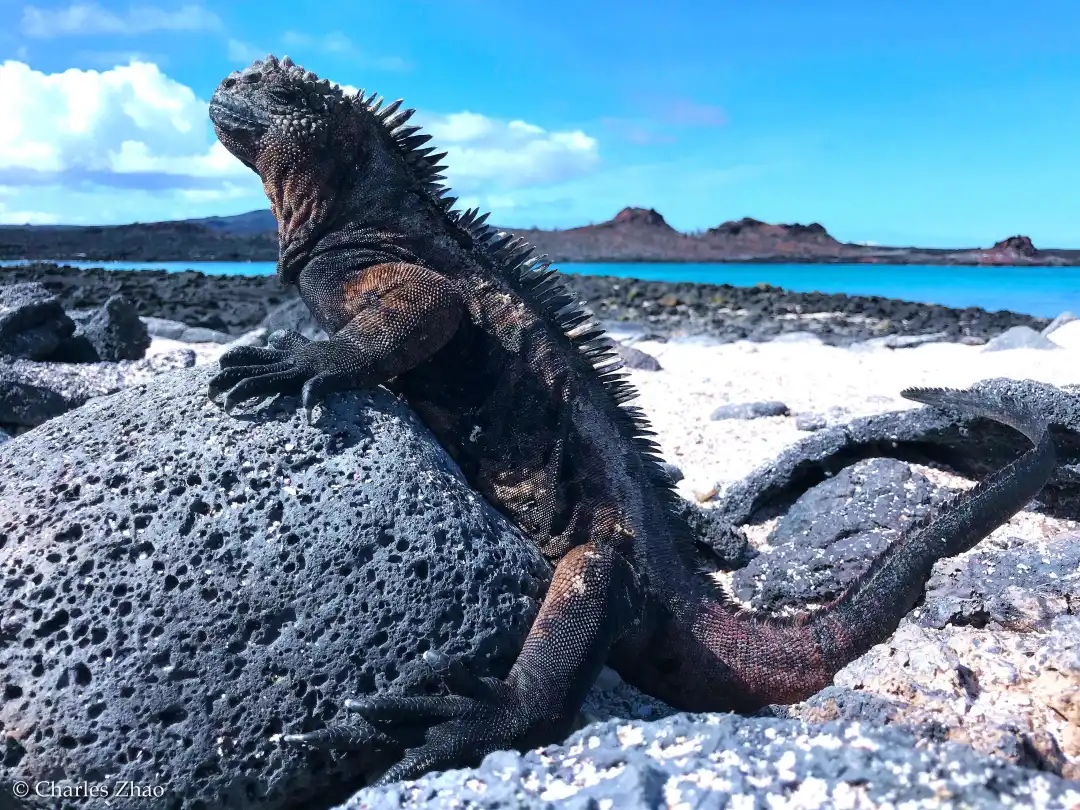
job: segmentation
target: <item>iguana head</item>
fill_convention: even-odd
[[[341,205],[361,207],[365,197],[380,198],[369,190],[416,183],[416,158],[409,153],[427,136],[408,138],[417,128],[399,128],[413,111],[396,112],[400,101],[379,110],[381,102],[342,92],[341,88],[293,63],[287,56],[279,60],[272,55],[226,77],[212,95],[209,112],[218,138],[229,151],[260,176],[277,221],[281,253],[277,270],[286,282],[293,280],[313,241]]]

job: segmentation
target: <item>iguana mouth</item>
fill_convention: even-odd
[[[248,110],[219,97],[215,97],[210,101],[209,112],[211,120],[216,126],[223,127],[229,130],[243,130],[251,132],[260,132],[266,128],[266,123],[261,121]]]
[[[255,142],[267,129],[266,124],[258,120],[250,111],[215,94],[209,105],[209,114],[218,138],[226,148],[246,166],[250,169],[257,171],[254,161],[247,154]]]

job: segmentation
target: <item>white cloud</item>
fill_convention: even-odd
[[[407,60],[397,56],[380,56],[372,55],[352,41],[346,34],[337,31],[318,36],[289,29],[282,36],[281,42],[286,48],[317,52],[347,57],[367,67],[388,71],[406,71],[412,66]]]
[[[106,34],[133,36],[155,31],[218,31],[224,27],[219,17],[201,5],[186,4],[171,12],[149,5],[131,6],[125,15],[116,14],[95,3],[73,3],[64,9],[48,10],[32,6],[24,7],[21,25],[22,33],[29,37],[46,38],[75,35]]]
[[[19,175],[76,173],[97,175],[151,173],[199,178],[220,178],[250,173],[211,138],[206,102],[196,97],[191,89],[164,75],[155,64],[136,61],[104,71],[70,69],[61,73],[45,74],[17,61],[0,63],[0,108],[8,112],[8,124],[0,129],[0,174]]]
[[[136,60],[104,71],[75,69],[45,74],[20,61],[0,62],[0,108],[6,111],[6,123],[0,130],[0,221],[116,222],[224,214],[267,206],[258,179],[214,138],[205,100],[161,71],[157,64]],[[529,208],[530,193],[589,174],[599,162],[597,141],[580,130],[552,131],[520,120],[504,121],[469,111],[445,115],[417,115],[433,136],[432,145],[448,150],[449,184],[482,207],[499,212]],[[356,94],[356,87],[342,85],[344,92]]]
[[[538,126],[519,120],[503,121],[467,111],[440,116],[418,116],[420,122],[433,137],[432,144],[447,150],[448,180],[455,189],[468,193],[481,189],[504,190],[529,185],[562,181],[592,171],[599,163],[598,142],[581,130],[550,132]]]
[[[14,210],[4,203],[0,201],[0,223],[7,224],[25,224],[38,225],[59,223],[59,218],[54,214],[45,212],[21,210]]]

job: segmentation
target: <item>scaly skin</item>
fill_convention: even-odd
[[[780,620],[740,612],[683,564],[683,552],[691,540],[641,411],[623,404],[635,393],[621,375],[611,345],[527,245],[486,227],[474,211],[456,213],[439,182],[437,159],[395,104],[349,96],[286,60],[268,59],[227,77],[212,97],[210,113],[221,143],[259,175],[279,224],[279,277],[294,284],[330,340],[314,343],[291,331],[273,334],[268,348],[241,347],[226,352],[209,391],[229,408],[241,400],[298,391],[309,417],[320,400],[334,391],[385,385],[404,397],[456,460],[470,483],[522,529],[556,566],[550,588],[515,664],[504,679],[477,679],[457,663],[426,655],[450,693],[442,696],[379,696],[345,702],[358,721],[286,739],[331,747],[401,746],[404,756],[380,781],[414,778],[427,770],[475,763],[490,751],[539,745],[563,738],[604,662],[610,662],[625,680],[681,709],[743,710],[804,699],[829,684],[838,668],[889,636],[920,595],[935,560],[971,548],[1039,492],[1054,467],[1053,446],[1043,421],[1018,402],[991,402],[969,392],[934,390],[904,392],[910,399],[973,411],[1012,425],[1029,436],[1035,448],[890,546],[835,602],[792,620]],[[426,727],[424,741],[411,747],[399,742],[404,727]]]

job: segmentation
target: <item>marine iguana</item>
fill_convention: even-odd
[[[1034,447],[895,541],[840,596],[816,611],[785,619],[746,613],[683,562],[691,536],[643,412],[626,404],[635,393],[621,371],[612,342],[526,242],[488,227],[476,209],[458,212],[441,182],[443,165],[400,102],[349,94],[290,61],[271,56],[224,78],[210,101],[210,115],[222,145],[259,175],[279,225],[278,276],[293,285],[330,339],[313,342],[294,332],[275,332],[266,347],[238,347],[224,354],[208,393],[228,409],[251,398],[298,391],[307,414],[331,392],[383,384],[406,400],[457,462],[470,484],[520,527],[555,566],[551,584],[517,659],[504,679],[479,678],[442,656],[426,654],[449,694],[416,696],[383,695],[345,702],[359,720],[285,738],[289,741],[342,748],[368,744],[397,746],[404,756],[378,780],[383,783],[415,777],[430,769],[473,764],[493,750],[536,747],[564,737],[605,661],[628,682],[682,710],[750,710],[772,703],[796,703],[828,685],[840,667],[889,636],[918,599],[935,561],[970,548],[1036,496],[1054,469],[1054,447],[1044,420],[1023,404],[945,388],[903,391],[909,400],[973,412],[1012,426],[1029,437]],[[399,733],[411,723],[425,729],[423,741],[406,746]]]

